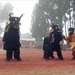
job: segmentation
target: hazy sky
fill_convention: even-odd
[[[31,25],[30,24],[31,20],[31,16],[33,9],[33,8],[37,1],[38,3],[38,0],[37,0],[0,0],[0,2],[7,3],[5,2],[10,2],[14,7],[13,14],[14,12],[14,16],[20,16],[21,14],[25,14],[24,15],[21,20],[21,24],[20,28],[21,34],[30,32],[30,29]]]

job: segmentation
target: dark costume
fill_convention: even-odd
[[[43,58],[45,59],[49,59],[49,55],[51,58],[54,58],[53,53],[53,51],[51,55],[49,49],[50,49],[49,46],[49,37],[45,37],[44,39],[43,46],[44,55]]]
[[[62,60],[63,59],[61,51],[60,42],[62,40],[62,36],[61,31],[58,26],[54,25],[53,28],[53,32],[50,33],[50,38],[49,39],[50,43],[49,46],[50,50],[49,50],[51,55],[52,54],[54,54],[50,52],[53,51],[51,52],[55,51],[57,52],[57,54],[58,58]]]
[[[6,26],[4,35],[3,40],[4,44],[3,47],[6,51],[6,61],[10,61],[12,58],[12,53],[14,50],[14,58],[18,60],[19,61],[21,61],[20,56],[20,49],[19,49],[21,45],[20,42],[19,29],[19,22],[21,17],[10,17],[10,23]]]

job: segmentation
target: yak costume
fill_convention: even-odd
[[[22,15],[19,17],[11,17],[11,14],[9,15],[10,19],[9,17],[10,23],[6,26],[3,39],[4,45],[3,44],[3,49],[6,50],[6,61],[10,61],[12,58],[12,53],[14,50],[14,58],[19,61],[21,61],[20,54],[20,45],[21,47],[20,41],[19,28],[19,23],[22,16]]]
[[[43,58],[45,59],[49,59],[49,55],[51,58],[54,58],[53,53],[52,51],[52,54],[50,53],[49,48],[49,37],[45,37],[44,39],[43,46],[44,55]],[[51,55],[50,56],[50,54],[51,54]]]
[[[54,51],[58,52],[57,53],[58,58],[61,60],[65,59],[62,57],[61,49],[60,42],[62,39],[62,35],[61,31],[60,26],[54,25],[52,27],[53,30],[50,34],[49,38],[50,44],[49,42],[49,47],[50,51],[49,49],[51,55],[52,54],[53,54],[53,50]],[[51,52],[52,52],[52,53],[51,53]]]

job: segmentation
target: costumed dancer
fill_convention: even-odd
[[[44,54],[43,57],[44,59],[48,60],[49,58],[50,57],[54,59],[56,57],[53,56],[53,52],[50,53],[50,52],[49,48],[50,50],[49,46],[50,48],[49,43],[50,43],[49,40],[49,36],[44,38],[43,47]],[[52,28],[49,32],[51,33],[52,32]],[[52,54],[51,55],[51,53],[52,53]]]
[[[10,61],[12,58],[12,53],[14,50],[14,58],[18,61],[22,61],[22,59],[20,57],[20,48],[21,46],[20,41],[20,37],[19,33],[20,35],[19,30],[19,23],[22,16],[22,15],[19,17],[13,17],[11,16],[12,14],[13,13],[9,14],[9,19],[10,23],[6,25],[8,26],[5,27],[5,30],[3,38],[4,46],[3,44],[3,49],[6,50],[6,61]]]
[[[62,55],[62,52],[61,52],[61,46],[60,46],[60,42],[62,40],[62,34],[61,33],[60,27],[56,25],[53,25],[52,28],[54,30],[50,33],[49,41],[50,41],[49,46],[50,49],[49,50],[50,50],[50,54],[53,54],[54,51],[56,51],[57,52],[57,55],[60,60],[63,60],[64,59]],[[52,52],[52,53],[51,53]]]

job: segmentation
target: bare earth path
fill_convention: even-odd
[[[31,50],[32,49],[28,50],[30,49],[26,50],[28,49],[22,50],[21,49],[21,54],[22,62],[17,61],[13,58],[14,59],[9,62],[6,62],[5,59],[5,51],[1,49],[0,50],[0,75],[75,75],[75,60],[71,60],[72,58],[72,56],[71,51],[63,51],[62,53],[65,60],[60,60],[57,58],[56,52],[54,52],[54,56],[56,57],[55,59],[45,60],[41,57],[43,57],[43,51],[41,50],[35,50],[37,49],[33,50],[35,49]]]

